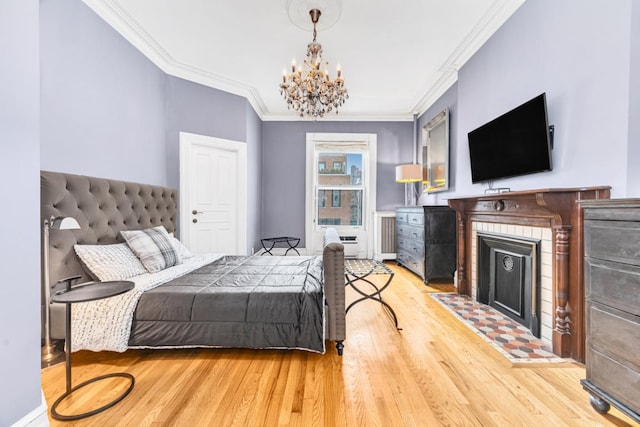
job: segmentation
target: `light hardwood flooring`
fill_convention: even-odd
[[[578,381],[586,376],[584,366],[570,361],[551,365],[513,365],[432,299],[427,293],[453,290],[452,285],[426,286],[414,275],[389,263],[397,275],[382,296],[395,308],[402,331],[398,332],[379,304],[368,300],[358,304],[347,314],[347,335],[343,357],[337,356],[333,342],[327,344],[327,353],[322,355],[303,351],[289,351],[218,349],[128,351],[122,354],[82,352],[73,354],[73,384],[110,372],[130,372],[137,380],[130,396],[105,412],[80,421],[60,422],[50,419],[51,426],[383,426],[629,426],[636,425],[613,408],[607,415],[600,415],[592,409]],[[61,413],[87,411],[116,396],[126,381],[108,380],[86,387],[58,408]],[[65,388],[64,362],[42,370],[42,385],[49,408]],[[349,289],[347,300],[354,300],[356,293]]]

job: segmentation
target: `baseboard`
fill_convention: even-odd
[[[48,409],[46,401],[43,393],[41,389],[41,404],[36,408],[12,425],[11,427],[49,427],[48,413]]]
[[[380,253],[378,254],[374,254],[373,259],[379,261],[394,260],[398,257],[396,253]]]
[[[285,248],[277,247],[279,248],[274,248],[271,250],[271,254],[275,256],[284,256],[286,251],[289,248],[283,247]],[[295,249],[297,249],[301,256],[306,255],[307,255],[307,251],[306,248],[299,248],[299,247]],[[254,255],[261,255],[265,253],[266,253],[265,249],[261,249],[257,251]],[[292,248],[287,255],[289,256],[296,255],[297,255],[295,251]]]

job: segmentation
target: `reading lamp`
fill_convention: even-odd
[[[417,198],[417,194],[414,183],[422,181],[422,166],[419,164],[405,164],[396,166],[396,182],[405,183],[405,206],[412,206],[416,204]]]
[[[72,217],[51,217],[43,221],[43,266],[44,272],[43,277],[44,281],[45,303],[44,336],[45,340],[41,356],[43,361],[50,361],[56,357],[55,348],[51,341],[50,320],[50,307],[51,303],[50,298],[51,288],[49,274],[49,249],[50,251],[49,236],[50,230],[68,230],[81,228],[76,219]]]

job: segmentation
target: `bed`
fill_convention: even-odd
[[[135,282],[134,290],[116,297],[72,306],[73,352],[82,349],[119,351],[134,348],[230,347],[269,349],[298,349],[323,353],[326,341],[334,341],[341,356],[345,337],[344,249],[334,229],[327,229],[323,254],[319,257],[291,256],[233,256],[222,254],[191,254],[177,239],[177,191],[166,187],[55,172],[41,171],[41,218],[72,216],[80,223],[81,230],[51,231],[50,236],[50,283],[55,284],[63,278],[80,275],[79,283],[101,280],[119,280],[124,273],[134,275],[123,279]],[[170,244],[172,256],[164,268],[139,271],[134,262],[145,261],[143,253],[134,261],[128,253],[124,259],[121,253],[135,248],[130,238],[159,233]],[[64,338],[64,305],[51,304],[51,335],[55,340]],[[119,254],[111,260],[116,269],[107,269],[103,264],[105,251]]]

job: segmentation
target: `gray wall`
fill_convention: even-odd
[[[445,108],[448,108],[449,134],[450,143],[449,152],[450,159],[455,159],[459,150],[457,142],[458,140],[458,120],[457,116],[458,110],[457,102],[458,96],[458,86],[455,82],[442,96],[419,117],[417,121],[418,155],[421,160],[422,128]],[[419,200],[419,204],[430,205],[447,205],[446,198],[449,192],[432,193],[427,197],[425,193]],[[450,161],[449,170],[449,182],[450,188],[455,188],[456,180],[456,165],[454,161]]]
[[[260,180],[261,160],[261,121],[245,98],[175,77],[166,76],[166,141],[168,181],[169,186],[179,188],[179,135],[181,131],[247,143],[248,189],[247,218],[248,222],[247,233],[247,247],[249,252],[259,244],[260,226],[260,204],[261,184]]]
[[[247,204],[248,215],[247,238],[247,248],[251,254],[261,248],[260,239],[262,235],[262,195],[264,189],[262,183],[262,158],[263,154],[262,143],[262,122],[249,103],[246,103],[247,117],[247,121],[246,140],[248,145],[247,149],[248,172],[247,181],[248,185]]]
[[[242,142],[246,142],[247,124],[247,100],[242,97],[171,76],[166,76],[166,130],[168,182],[171,187],[179,188],[179,132],[181,131]]]
[[[413,122],[319,122],[299,121],[295,122],[263,122],[262,191],[262,237],[281,235],[302,236],[300,247],[304,247],[305,223],[305,176],[306,154],[306,132],[357,133],[370,133],[377,134],[377,210],[393,210],[397,206],[404,204],[404,194],[402,184],[395,183],[395,166],[402,163],[411,163],[413,159]]]
[[[164,147],[164,73],[132,46],[83,3],[77,0],[42,0],[40,4],[41,82],[41,168],[48,170],[163,185],[167,184],[166,153]]]
[[[627,196],[632,197],[640,197],[640,161],[640,55],[640,3],[636,1],[631,3],[631,47],[630,70],[629,101],[629,125],[628,144],[627,167]]]
[[[76,0],[42,0],[40,5],[41,75],[41,169],[163,185],[179,188],[179,131],[185,131],[248,143],[249,189],[248,220],[248,248],[256,247],[260,233],[260,185],[261,145],[260,120],[245,98],[166,75],[84,4]]]
[[[2,273],[3,307],[0,311],[0,375],[2,382],[0,389],[0,425],[8,426],[22,419],[41,405],[40,370],[40,286],[39,163],[39,77],[38,0],[0,1],[0,116],[0,130],[3,161],[0,170],[3,196],[9,201],[0,212],[0,220],[3,225],[3,245],[0,267]],[[46,408],[40,407],[42,414]]]
[[[458,89],[456,154],[453,161],[456,172],[454,191],[446,194],[481,194],[487,184],[471,184],[467,137],[468,132],[542,92],[547,94],[549,122],[555,125],[554,171],[497,181],[494,185],[510,187],[514,190],[554,187],[576,187],[594,185],[609,185],[613,186],[612,197],[621,197],[627,194],[627,154],[629,133],[629,109],[631,0],[611,2],[603,0],[567,0],[559,2],[552,0],[526,1],[496,33],[459,71]]]

